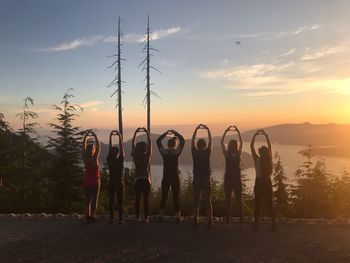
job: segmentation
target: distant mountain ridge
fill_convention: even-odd
[[[343,125],[335,124],[313,124],[306,122],[305,123],[295,124],[282,124],[263,128],[268,134],[272,142],[282,144],[306,146],[310,144],[316,147],[319,146],[350,146],[350,124]],[[211,158],[211,168],[225,168],[225,163],[220,144],[221,136],[213,136],[213,148]],[[157,148],[156,141],[160,134],[151,134],[152,144],[152,149],[153,153],[152,158],[152,164],[162,165],[162,158]],[[187,139],[180,160],[181,164],[192,165],[192,158],[190,148],[191,139]],[[253,167],[253,161],[250,153],[243,152],[242,157],[242,163],[245,169]],[[125,141],[126,161],[132,161],[131,154],[131,140]],[[249,142],[256,130],[250,130],[242,133],[243,141]],[[102,143],[102,150],[100,158],[103,163],[108,153],[108,145]],[[141,135],[140,140],[146,140],[145,136]],[[263,137],[258,136],[257,141],[263,140]],[[166,143],[166,137],[163,142]],[[229,135],[227,139],[231,139]]]
[[[350,124],[346,124],[342,125],[338,124],[312,124],[308,122],[297,124],[282,124],[263,128],[269,135],[272,141],[276,143],[283,144],[296,145],[305,146],[310,144],[314,146],[350,146]],[[251,130],[243,133],[242,135],[245,141],[250,141],[255,131],[256,130]],[[260,139],[259,137],[256,139]]]

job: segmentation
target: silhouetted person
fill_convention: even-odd
[[[135,166],[135,180],[134,185],[136,198],[135,205],[136,220],[138,224],[140,221],[140,208],[141,196],[143,196],[144,206],[144,222],[147,223],[149,222],[148,214],[149,206],[149,198],[151,187],[150,162],[152,152],[150,135],[146,128],[138,128],[135,132],[133,137],[132,144],[132,151],[133,159]],[[140,132],[145,132],[147,136],[147,143],[143,142],[135,143],[136,139],[136,135]]]
[[[258,228],[259,215],[262,201],[265,201],[266,205],[271,217],[272,225],[272,231],[276,231],[276,222],[273,204],[273,191],[271,177],[273,169],[272,160],[272,153],[271,144],[268,136],[264,130],[258,130],[254,135],[251,142],[251,150],[255,165],[256,177],[254,189],[255,201],[255,214],[254,212],[255,219],[254,226],[257,231]],[[259,155],[255,152],[254,144],[256,136],[260,134],[265,136],[268,146],[269,147],[263,146],[258,149]]]
[[[212,141],[211,134],[209,128],[205,125],[201,124],[196,127],[192,139],[191,148],[193,160],[193,182],[194,204],[194,226],[198,226],[199,205],[201,193],[203,194],[208,220],[208,226],[212,227],[213,223],[212,218],[211,188],[211,180],[210,157],[212,145]],[[209,141],[207,146],[205,139],[199,139],[196,145],[196,137],[198,129],[203,129],[207,130],[208,134]]]
[[[165,207],[168,196],[169,189],[171,188],[174,206],[176,214],[176,219],[177,223],[180,223],[182,218],[181,216],[180,209],[179,200],[180,186],[179,171],[178,167],[179,157],[184,147],[185,141],[182,135],[177,132],[173,130],[168,130],[157,139],[157,145],[163,159],[163,176],[161,184],[162,194],[162,198],[160,204],[160,218],[161,222],[165,213]],[[167,149],[162,146],[162,140],[168,135],[174,135],[174,137],[170,138],[167,143],[168,147]],[[176,147],[177,141],[178,139],[180,143],[178,147]]]
[[[226,219],[227,227],[230,228],[231,226],[231,212],[232,192],[234,192],[240,221],[240,227],[242,231],[244,228],[243,216],[242,195],[242,191],[241,170],[240,166],[241,158],[243,143],[242,138],[240,132],[236,126],[229,126],[225,131],[222,137],[221,142],[221,147],[225,158],[226,166],[224,180],[224,186],[226,205]],[[226,149],[224,142],[226,135],[230,131],[237,131],[239,138],[239,146],[236,140],[230,140]]]
[[[123,204],[124,182],[123,172],[124,164],[124,156],[125,158],[123,140],[121,135],[116,129],[110,133],[109,142],[109,151],[107,157],[107,161],[109,172],[109,182],[108,186],[109,202],[109,209],[111,224],[115,224],[115,199],[117,199],[118,220],[117,223],[119,224],[123,224]],[[112,139],[113,134],[119,137],[119,149],[116,145],[113,148]]]
[[[89,132],[84,135],[83,142],[82,156],[85,167],[84,188],[85,191],[86,209],[85,213],[87,222],[95,222],[96,220],[95,214],[96,212],[98,202],[98,198],[100,186],[99,163],[98,159],[100,152],[100,143],[95,133],[93,132]],[[95,140],[95,144],[87,144],[87,138],[90,134]]]

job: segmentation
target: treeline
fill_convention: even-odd
[[[81,142],[84,131],[74,125],[74,121],[82,109],[77,105],[69,103],[72,96],[68,90],[58,105],[53,105],[53,109],[57,114],[54,122],[49,124],[52,129],[53,136],[48,138],[48,144],[44,146],[39,142],[35,131],[38,115],[29,109],[33,102],[29,97],[24,100],[23,111],[18,116],[23,122],[22,128],[16,133],[12,131],[3,114],[0,113],[0,213],[39,213],[43,212],[54,213],[83,213],[84,207],[82,185],[84,171],[81,160]],[[312,154],[310,145],[303,154],[305,161],[298,166],[294,175],[286,175],[283,166],[280,155],[275,153],[275,167],[273,176],[274,200],[277,215],[281,217],[326,218],[350,218],[350,173],[345,170],[339,175],[329,174],[324,160],[316,160]],[[181,210],[184,215],[192,215],[193,196],[192,191],[192,175],[188,174],[183,177],[180,198]],[[213,211],[215,216],[225,216],[225,200],[223,183],[212,178],[212,191]],[[125,176],[125,183],[126,187],[124,208],[126,214],[134,214],[134,189],[133,185],[134,169],[126,169]],[[108,208],[108,195],[107,191],[108,173],[106,166],[102,166],[100,199],[98,212],[106,215]],[[253,216],[254,200],[253,191],[247,188],[244,174],[243,177],[244,190],[243,203],[246,216]],[[150,214],[158,214],[161,195],[160,189],[152,189]],[[170,215],[174,213],[171,196],[169,196],[166,213]],[[234,216],[236,203],[232,202]]]

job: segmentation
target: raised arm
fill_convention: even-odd
[[[121,157],[123,158],[125,157],[124,144],[122,136],[119,132],[117,132],[119,139],[119,152],[117,158]]]
[[[147,136],[147,150],[146,154],[148,159],[150,159],[152,154],[152,148],[151,139],[149,131],[145,128],[143,128],[143,129]]]
[[[241,134],[239,130],[236,126],[233,126],[238,135],[239,139],[239,148],[238,150],[240,155],[242,154],[243,144],[243,142]]]
[[[111,131],[109,138],[109,152],[111,152],[112,148],[112,137],[115,133],[114,129],[113,131]]]
[[[92,132],[91,135],[94,137],[95,141],[96,149],[94,154],[94,158],[96,158],[97,159],[100,153],[100,151],[101,147],[100,142],[96,134],[94,133],[96,132]]]
[[[185,144],[185,140],[183,136],[179,133],[176,131],[174,130],[172,131],[175,136],[179,139],[180,145],[179,143],[180,153],[183,149]]]
[[[82,147],[82,154],[83,158],[85,157],[87,144],[87,137],[89,134],[89,132],[85,133],[85,134],[83,138]]]
[[[164,133],[158,137],[156,142],[157,144],[158,149],[160,152],[160,153],[164,152],[165,149],[164,148],[162,144],[162,140],[167,136],[168,132],[168,131]]]
[[[211,152],[212,146],[212,138],[210,130],[206,125],[203,125],[203,128],[207,130],[208,134],[208,147],[207,150],[208,148]]]
[[[254,135],[253,137],[250,145],[251,151],[254,161],[256,160],[257,156],[256,152],[254,146],[255,148],[255,139],[258,133],[259,133],[259,129]]]
[[[224,133],[221,139],[221,148],[224,155],[228,154],[227,153],[227,150],[225,145],[224,143],[227,132],[230,130],[231,126],[229,126],[224,132]]]
[[[195,130],[192,137],[191,146],[191,150],[196,149],[196,147],[195,143],[198,129],[202,126],[200,125],[198,125],[195,129]]]
[[[261,132],[265,137],[267,142],[268,148],[270,152],[271,156],[272,154],[272,150],[271,143],[269,137],[265,131],[263,129]]]
[[[137,128],[134,133],[132,141],[132,153],[134,153],[136,145],[136,136],[140,129],[141,128]]]

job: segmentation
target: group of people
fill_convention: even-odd
[[[193,201],[194,205],[193,218],[193,226],[199,226],[199,207],[201,195],[204,200],[209,228],[213,225],[211,194],[211,178],[210,157],[213,143],[210,130],[205,124],[199,124],[192,135],[191,149],[193,161]],[[241,230],[245,230],[242,200],[241,160],[243,141],[239,129],[235,126],[229,126],[225,131],[221,140],[221,146],[226,165],[224,179],[224,184],[226,208],[226,219],[227,227],[231,228],[231,212],[232,192],[235,195]],[[250,145],[256,173],[254,192],[255,199],[254,228],[258,231],[259,214],[262,202],[264,200],[271,217],[272,230],[276,230],[276,222],[273,205],[273,192],[271,178],[273,168],[271,144],[268,136],[264,130],[257,130],[253,137]],[[185,138],[175,130],[168,130],[157,139],[158,149],[163,159],[163,176],[161,184],[162,197],[161,195],[159,220],[164,221],[165,208],[170,188],[171,188],[177,224],[182,221],[179,198],[180,189],[179,166],[179,159],[185,144]],[[135,194],[135,214],[137,223],[141,223],[140,214],[141,199],[143,199],[144,217],[142,222],[149,223],[149,200],[151,189],[151,176],[150,167],[152,152],[151,138],[147,128],[137,128],[132,139],[132,155],[135,168],[134,190]],[[125,155],[123,139],[119,131],[115,130],[110,133],[107,161],[109,172],[108,185],[110,224],[123,224],[124,164]],[[100,183],[99,166],[100,142],[94,132],[87,132],[83,140],[83,159],[85,167],[84,187],[86,204],[86,220],[91,223],[96,221],[96,212]],[[266,138],[267,146],[262,146],[255,152],[255,137],[262,134]],[[232,139],[225,146],[225,138],[230,131],[238,134],[239,141]],[[201,129],[206,130],[208,134],[208,141],[202,138],[197,140],[197,132]],[[143,132],[146,136],[146,141],[136,141],[136,136]],[[119,136],[118,146],[113,146],[112,136]],[[88,136],[93,136],[95,143],[87,144]],[[118,216],[115,220],[115,200],[117,200]],[[163,141],[168,135],[167,147],[163,146]]]

